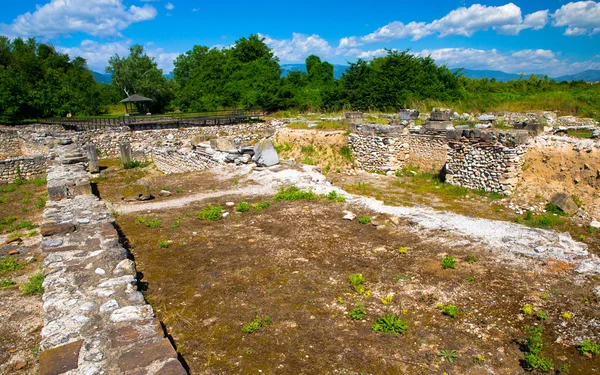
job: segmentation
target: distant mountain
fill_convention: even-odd
[[[287,76],[290,71],[297,71],[306,72],[306,64],[282,64],[281,69],[283,70],[282,75],[283,77]],[[334,78],[338,80],[349,67],[348,65],[333,64],[334,68]]]
[[[479,70],[463,69],[462,73],[465,77],[475,79],[479,79],[486,78],[490,79],[494,78],[498,81],[504,82],[518,79],[520,76],[520,74],[513,74],[500,71],[490,70]],[[452,69],[456,71],[460,69]]]
[[[559,82],[566,81],[583,80],[587,82],[596,82],[600,81],[600,70],[588,70],[572,75],[565,75],[554,79]]]
[[[96,82],[104,84],[110,84],[112,78],[110,74],[103,74],[98,72],[92,71],[93,74],[96,81]]]

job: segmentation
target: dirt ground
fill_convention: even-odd
[[[553,357],[556,369],[569,363],[571,374],[589,374],[600,371],[600,358],[580,356],[575,345],[585,339],[599,340],[598,322],[600,310],[590,291],[594,285],[590,279],[575,278],[569,265],[554,262],[527,260],[513,264],[498,261],[488,250],[444,232],[419,233],[411,222],[382,216],[372,218],[375,225],[342,220],[343,210],[348,209],[360,216],[375,214],[345,204],[322,201],[272,202],[268,209],[237,214],[229,207],[230,216],[220,221],[208,222],[197,219],[194,213],[206,206],[192,205],[182,210],[166,210],[143,213],[146,219],[157,218],[162,226],[154,229],[140,223],[140,215],[120,215],[117,223],[128,241],[142,279],[144,293],[168,331],[193,374],[442,374],[521,374],[523,354],[520,344],[526,324],[544,326],[544,355]],[[407,333],[397,336],[372,332],[373,321],[387,313],[395,313],[408,323]],[[359,294],[349,284],[349,274],[363,273],[369,293]],[[547,311],[548,319],[543,321],[522,314],[521,309],[526,302],[532,304],[536,311]],[[272,321],[249,335],[241,330],[257,316]],[[270,197],[221,197],[212,204],[246,200],[253,204]],[[348,315],[358,301],[364,304],[367,316],[357,322]],[[458,317],[443,316],[437,304],[452,304],[459,307]],[[442,269],[440,261],[446,254],[457,258],[457,269]],[[456,350],[458,357],[452,364],[437,355],[442,350]],[[393,303],[385,305],[379,299],[393,294]],[[560,317],[565,311],[572,314],[571,320]],[[170,242],[167,248],[159,246],[158,240]],[[474,359],[479,356],[486,360],[475,365]],[[469,256],[477,260],[471,264],[465,260]],[[405,254],[400,253],[401,246],[408,248]]]

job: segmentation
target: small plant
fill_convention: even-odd
[[[533,306],[530,304],[524,304],[521,310],[524,315],[532,315],[533,313]]]
[[[265,316],[263,320],[266,325],[271,325],[273,322],[271,317],[269,316]]]
[[[7,271],[15,271],[21,269],[25,266],[25,262],[21,263],[17,262],[12,256],[11,256],[1,259],[0,260],[0,272]]]
[[[542,356],[538,354],[530,353],[525,354],[525,363],[527,368],[533,370],[541,370],[547,372],[552,369],[554,365],[552,359]]]
[[[159,228],[161,225],[161,223],[159,219],[155,218],[147,221],[146,221],[145,225],[149,228],[154,229]]]
[[[543,311],[538,311],[537,314],[537,319],[542,320],[542,321],[547,319],[548,317],[547,313]]]
[[[450,256],[447,256],[443,258],[441,262],[441,265],[443,269],[456,269],[456,260],[454,257]]]
[[[12,239],[19,238],[22,236],[22,233],[18,232],[13,233],[9,234],[8,239]]]
[[[393,295],[391,294],[389,294],[384,297],[380,299],[383,305],[391,305],[393,302]]]
[[[196,217],[201,220],[212,221],[217,221],[221,219],[222,217],[222,205],[218,205],[214,206],[210,205],[208,207],[204,207],[201,211],[201,212],[196,213]]]
[[[177,193],[183,193],[183,189],[182,188],[178,188],[174,191]]]
[[[481,364],[486,362],[485,358],[481,355],[477,355],[477,356],[473,358],[473,363],[476,364]]]
[[[579,350],[582,355],[589,353],[589,355],[596,355],[600,354],[600,344],[595,343],[588,339],[588,340],[583,341],[578,347]]]
[[[545,206],[546,212],[560,216],[570,216],[559,208],[559,207],[552,203],[547,203]]]
[[[331,192],[326,195],[326,198],[331,201],[342,203],[345,202],[345,197],[342,195],[338,195],[336,191],[334,190],[331,191]]]
[[[252,207],[254,210],[259,211],[270,207],[271,203],[267,201],[263,202],[261,202],[253,204]]]
[[[26,237],[29,238],[33,237],[34,236],[38,234],[37,230],[31,230],[26,233]]]
[[[546,300],[548,300],[550,296],[550,291],[544,291],[541,296],[541,299]]]
[[[473,282],[475,280],[474,276],[471,275],[466,278],[464,279],[469,282]]]
[[[406,254],[408,249],[405,247],[400,247],[399,249],[399,253],[402,254]]]
[[[569,312],[565,312],[561,314],[561,317],[567,320],[570,320],[572,318],[572,314]]]
[[[355,273],[357,274],[352,274],[349,276],[349,280],[355,291],[361,294],[365,293],[366,288],[364,284],[365,280],[362,274],[360,273]]]
[[[256,316],[253,321],[248,324],[247,324],[242,327],[242,331],[246,333],[250,334],[256,331],[261,327],[262,327],[262,320],[257,316]]]
[[[171,228],[178,228],[180,225],[181,224],[181,220],[178,218],[179,219],[175,219],[171,225]]]
[[[453,363],[455,359],[459,357],[456,351],[454,350],[441,350],[437,355],[446,359],[449,363]]]
[[[470,255],[468,256],[467,256],[463,259],[469,264],[473,264],[478,261],[478,257],[474,255]]]
[[[147,220],[145,217],[137,216],[136,218],[135,216],[134,223],[137,225],[141,224],[145,224]]]
[[[44,277],[42,273],[38,272],[29,277],[29,281],[22,285],[21,288],[24,295],[30,295],[39,294],[39,295],[43,294],[44,290],[43,285]]]
[[[395,314],[387,314],[380,318],[375,321],[372,326],[372,331],[377,332],[386,333],[391,332],[396,335],[400,334],[404,334],[408,328],[408,324],[401,319]]]
[[[371,217],[366,215],[359,218],[358,221],[361,224],[367,224],[371,221]]]
[[[251,348],[247,348],[246,350],[246,354],[248,355],[252,355],[253,351]]]
[[[553,367],[553,363],[552,359],[544,357],[540,354],[543,348],[543,342],[542,338],[543,328],[535,326],[526,326],[524,330],[529,335],[525,340],[525,369],[548,371]]]
[[[366,314],[364,306],[364,304],[360,302],[355,303],[355,308],[351,310],[350,315],[351,319],[354,320],[361,320]]]
[[[237,205],[236,210],[238,212],[246,212],[250,210],[250,204],[247,202],[242,201]]]
[[[133,169],[141,166],[142,164],[140,161],[136,160],[132,160],[130,161],[122,164],[122,165],[124,169]]]
[[[444,315],[454,318],[457,316],[459,309],[457,306],[453,305],[438,305],[438,309],[440,309]]]
[[[347,160],[347,161],[352,162],[352,155],[350,147],[346,146],[342,146],[340,149],[340,154],[343,155],[341,156]]]
[[[16,284],[14,281],[7,277],[3,278],[0,278],[0,289],[7,288],[12,286]]]
[[[281,187],[278,193],[275,194],[273,198],[275,200],[293,201],[296,200],[313,200],[317,199],[317,197],[312,190],[303,191],[293,185],[286,188],[285,187]]]
[[[165,240],[159,240],[158,243],[159,247],[162,248],[168,248],[169,246],[169,241]]]

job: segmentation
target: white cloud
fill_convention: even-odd
[[[414,40],[420,39],[432,33],[426,23],[422,22],[410,22],[408,25],[398,21],[394,21],[378,29],[374,32],[360,38],[361,41],[365,43],[372,43],[410,37]]]
[[[421,56],[431,56],[439,64],[446,64],[450,67],[462,67],[470,69],[491,70],[498,70],[510,73],[519,73],[523,72],[528,73],[546,74],[552,77],[556,77],[562,75],[575,73],[589,69],[600,69],[600,62],[589,61],[572,62],[567,59],[561,59],[558,53],[548,50],[539,49],[537,50],[522,50],[505,53],[502,53],[495,49],[485,50],[470,48],[444,48],[432,50],[423,50],[414,54]]]
[[[78,56],[85,58],[88,63],[88,67],[92,70],[103,73],[108,65],[109,58],[116,54],[122,57],[129,56],[129,49],[133,43],[131,40],[106,43],[100,43],[96,41],[89,40],[85,40],[75,47],[56,47],[60,52],[68,54],[72,59]],[[180,53],[165,52],[163,48],[145,48],[146,54],[155,58],[159,68],[165,73],[171,73],[174,67],[173,63]],[[149,41],[148,46],[152,46],[155,44]]]
[[[292,33],[292,39],[283,39],[277,40],[265,35],[259,35],[264,38],[267,45],[272,48],[275,55],[285,62],[294,62],[303,61],[308,55],[315,54],[322,58],[327,58],[337,54],[336,50],[332,47],[329,44],[326,40],[315,34],[311,35],[296,33]]]
[[[364,43],[359,42],[358,38],[356,37],[347,37],[340,39],[340,40],[338,48],[352,48],[360,46],[364,44]]]
[[[48,3],[39,7],[32,13],[28,12],[15,18],[11,24],[0,24],[0,32],[10,36],[51,38],[64,35],[81,32],[96,36],[106,37],[111,36],[121,36],[120,31],[126,28],[133,23],[154,19],[158,13],[153,6],[146,4],[140,7],[134,5],[126,8],[121,0],[52,0]]]
[[[383,49],[376,49],[378,50],[367,51],[363,51],[357,54],[356,56],[357,58],[366,59],[372,59],[376,57],[380,57],[388,55],[387,54],[387,50]]]
[[[165,9],[169,10],[173,10],[175,7],[172,3],[168,2],[165,6]]]
[[[552,15],[553,21],[553,26],[558,27],[567,27],[564,33],[565,36],[594,35],[600,33],[600,4],[593,1],[582,1],[578,2],[572,2],[564,5]]]
[[[548,22],[549,14],[549,10],[542,10],[527,15],[521,24],[509,24],[498,27],[495,27],[497,31],[502,34],[513,35],[518,35],[522,30],[527,29],[540,30],[545,27]]]
[[[197,8],[194,8],[193,7],[192,12],[197,12],[201,9]]]

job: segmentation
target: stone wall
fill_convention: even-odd
[[[175,173],[180,173],[197,171],[207,169],[217,165],[217,162],[208,156],[198,152],[183,152],[178,150],[162,148],[164,149],[154,149],[152,155],[154,163],[159,170],[166,174]]]
[[[22,157],[0,160],[0,183],[13,183],[19,176],[26,179],[44,175],[46,170],[46,157],[42,155],[31,157]]]
[[[91,195],[83,164],[60,164],[50,166],[48,177],[49,196],[54,200],[49,201],[44,211],[42,224],[40,228],[43,238],[41,247],[45,257],[43,264],[44,280],[44,323],[39,361],[39,375],[72,374],[98,375],[103,374],[163,374],[182,375],[186,373],[160,323],[155,317],[151,306],[147,305],[141,292],[137,289],[136,268],[128,251],[120,245],[119,236],[114,226],[114,221],[106,205],[96,197]],[[60,156],[52,163],[66,162]],[[64,154],[66,150],[57,150],[58,155]]]
[[[15,129],[3,127],[0,127],[0,159],[14,158],[18,157],[22,155],[21,148],[21,140],[18,133]]]

